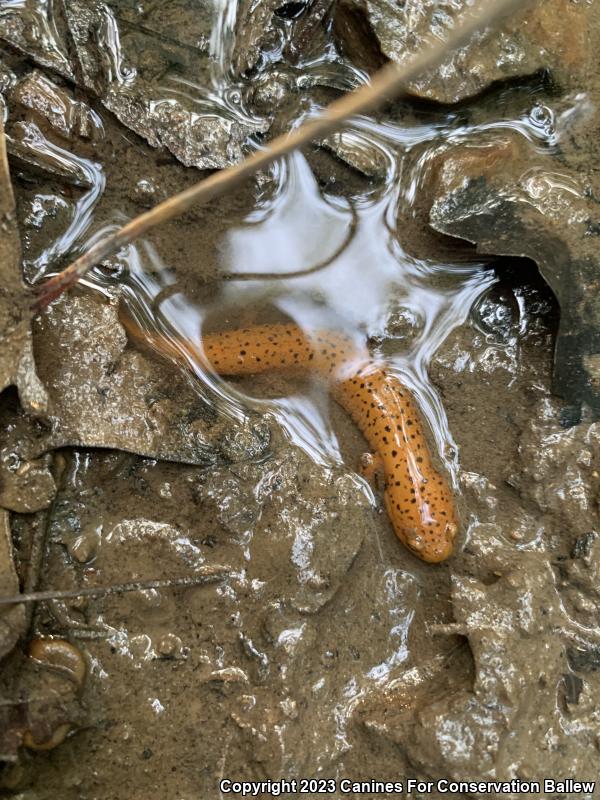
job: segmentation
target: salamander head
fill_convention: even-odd
[[[444,561],[452,555],[458,528],[457,524],[451,521],[442,523],[440,528],[422,528],[418,531],[412,530],[405,533],[405,537],[401,539],[411,551],[419,558],[430,563],[438,563]]]
[[[446,507],[446,515],[438,514],[432,514],[426,502],[421,507],[420,519],[406,513],[405,509],[398,509],[392,497],[386,492],[386,506],[396,534],[402,543],[416,556],[422,560],[431,563],[438,563],[444,561],[452,555],[458,531],[458,526],[453,509],[449,503]]]

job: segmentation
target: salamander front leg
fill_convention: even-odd
[[[376,491],[382,491],[385,485],[385,474],[383,460],[380,455],[375,453],[365,452],[361,457],[359,465],[359,472],[369,483]]]

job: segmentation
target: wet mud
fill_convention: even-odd
[[[216,168],[230,164],[363,81],[380,64],[416,47],[431,25],[445,31],[459,16],[461,4],[375,2],[230,4],[78,2],[0,3],[0,77],[3,129],[0,151],[0,387],[0,596],[53,589],[67,595],[0,610],[0,794],[20,799],[221,798],[220,780],[335,779],[339,799],[341,781],[597,780],[600,755],[599,501],[600,483],[597,209],[598,8],[592,4],[547,0],[461,51],[438,76],[425,76],[401,99],[258,175],[234,193],[164,225],[95,267],[83,282],[34,319],[26,288],[53,274],[106,233]],[[385,477],[363,467],[370,447],[317,368],[289,369],[276,348],[277,369],[219,370],[216,351],[233,331],[282,330],[282,324],[300,332],[332,331],[414,398],[433,465],[450,487],[459,524],[453,554],[436,565],[399,543],[385,503]],[[364,790],[367,798],[420,795]],[[489,797],[475,788],[455,797]]]

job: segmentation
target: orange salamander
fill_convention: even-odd
[[[385,476],[385,506],[397,537],[417,556],[426,562],[439,562],[451,556],[458,528],[453,496],[445,479],[433,466],[417,410],[408,389],[395,377],[386,373],[384,366],[372,363],[365,347],[361,350],[347,335],[325,330],[306,333],[294,324],[268,324],[202,336],[203,353],[218,374],[226,376],[248,375],[269,370],[295,367],[310,368],[327,381],[336,400],[349,414],[381,460]],[[121,313],[121,320],[129,333],[167,355],[181,357],[180,352],[165,337],[142,330],[127,314]],[[180,344],[195,360],[202,357],[202,352],[188,341]]]

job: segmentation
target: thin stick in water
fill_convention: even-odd
[[[182,578],[149,580],[110,585],[102,587],[87,587],[71,590],[46,590],[11,596],[0,597],[0,605],[12,605],[22,603],[31,603],[50,600],[60,600],[76,598],[101,596],[154,589],[171,588],[189,588],[221,581],[230,576],[233,572],[230,568],[218,565],[200,567],[194,576]]]

